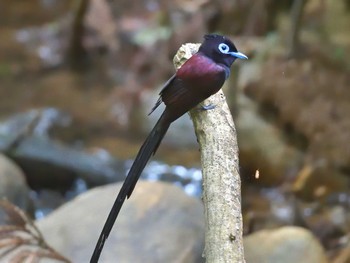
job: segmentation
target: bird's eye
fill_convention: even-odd
[[[220,43],[218,46],[219,51],[224,54],[227,54],[229,51],[229,47],[228,45],[224,43]]]

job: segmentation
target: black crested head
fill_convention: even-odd
[[[224,66],[230,67],[234,61],[238,58],[243,59],[247,59],[247,56],[237,51],[237,49],[231,40],[223,36],[216,34],[208,34],[204,36],[204,41],[200,47],[199,52],[208,57],[212,59],[215,63],[226,65]]]

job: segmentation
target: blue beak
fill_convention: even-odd
[[[248,59],[248,57],[242,53],[240,52],[229,52],[229,54],[237,58],[242,59]]]

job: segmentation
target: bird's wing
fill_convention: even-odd
[[[163,86],[159,94],[160,96],[148,115],[149,115],[163,102],[162,98],[162,94],[169,86],[173,81],[175,79],[176,75],[175,73]]]
[[[185,97],[189,95],[189,91],[182,82],[183,82],[182,79],[181,79],[177,77],[172,81],[171,85],[169,85],[161,91],[160,95],[162,100],[165,104],[166,105],[171,105],[177,102],[181,102]]]

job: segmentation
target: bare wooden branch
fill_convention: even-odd
[[[74,15],[71,32],[67,54],[67,60],[69,64],[75,69],[80,69],[82,65],[81,61],[86,55],[86,51],[83,45],[83,38],[85,30],[84,22],[85,18],[89,5],[90,0],[75,0],[74,4]]]
[[[308,0],[294,0],[291,11],[291,24],[290,33],[288,41],[289,49],[289,57],[294,57],[298,54],[297,53],[300,43],[300,33],[302,16],[305,4]]]
[[[197,138],[200,146],[203,181],[203,198],[205,210],[205,222],[206,226],[205,239],[205,248],[204,255],[207,263],[222,263],[220,262],[240,263],[245,262],[244,255],[242,232],[241,195],[241,184],[239,172],[238,150],[236,132],[233,120],[223,92],[220,91],[203,102],[204,105],[215,105],[214,109],[204,111],[196,108],[191,111],[190,115],[193,121]],[[197,51],[199,45],[189,44],[182,46],[175,57],[174,63],[177,68],[182,65],[184,61]]]

